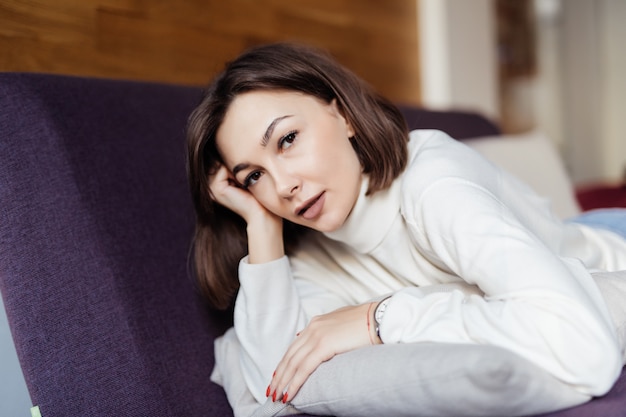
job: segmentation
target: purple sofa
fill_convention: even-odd
[[[213,311],[202,302],[190,275],[188,257],[194,218],[186,181],[184,134],[186,118],[200,98],[200,89],[168,85],[35,74],[0,73],[0,286],[19,359],[33,403],[39,406],[43,417],[94,416],[226,416],[233,415],[222,389],[208,380],[213,366],[213,340],[231,324],[230,313]],[[441,128],[457,138],[498,134],[498,127],[480,116],[467,113],[437,112],[401,107],[412,127]],[[626,416],[626,380],[625,375],[605,398],[551,416]]]

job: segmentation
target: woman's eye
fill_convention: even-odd
[[[280,150],[284,150],[290,147],[296,139],[297,133],[296,131],[293,131],[282,137],[279,141],[278,146]]]
[[[243,188],[247,189],[251,186],[252,186],[260,179],[261,175],[262,175],[260,171],[253,171],[246,177],[243,183]]]

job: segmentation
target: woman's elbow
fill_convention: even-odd
[[[613,340],[608,340],[604,343],[597,343],[597,340],[587,340],[581,345],[574,349],[576,353],[569,361],[569,367],[571,374],[571,382],[579,392],[593,396],[601,396],[607,393],[612,387],[619,376],[623,365],[622,356],[619,347],[615,344]]]

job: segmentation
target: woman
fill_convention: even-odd
[[[592,396],[606,394],[618,376],[623,363],[617,337],[603,299],[589,272],[595,270],[612,271],[626,269],[626,240],[613,231],[558,220],[529,188],[439,131],[415,131],[409,135],[401,115],[393,105],[369,89],[362,81],[324,54],[302,46],[275,44],[252,49],[235,60],[215,79],[191,117],[188,132],[190,183],[197,213],[195,257],[197,276],[209,299],[218,307],[226,307],[239,287],[234,312],[235,330],[242,347],[242,364],[247,384],[260,403],[264,396],[287,403],[319,364],[335,355],[375,343],[441,342],[491,344],[506,348],[527,359],[580,392]],[[419,287],[453,283],[474,287],[474,292],[423,293]]]

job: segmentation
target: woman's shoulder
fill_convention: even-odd
[[[448,163],[452,167],[461,167],[473,162],[483,162],[482,157],[466,145],[461,142],[454,139],[444,132],[439,130],[427,129],[411,131],[409,135],[409,167],[425,164],[429,162],[434,163]]]
[[[501,176],[501,171],[481,155],[468,146],[452,138],[444,132],[436,130],[415,130],[410,133],[409,150],[409,163],[401,178],[402,184],[402,194],[404,204],[415,202],[423,197],[427,190],[436,190],[445,194],[450,187],[455,187],[461,184],[475,188],[494,190]]]
[[[407,183],[412,187],[426,186],[439,179],[448,178],[457,178],[469,181],[477,181],[487,173],[492,172],[493,166],[477,153],[467,146],[452,138],[444,132],[436,130],[415,130],[410,133],[409,148],[409,162],[402,182]]]

